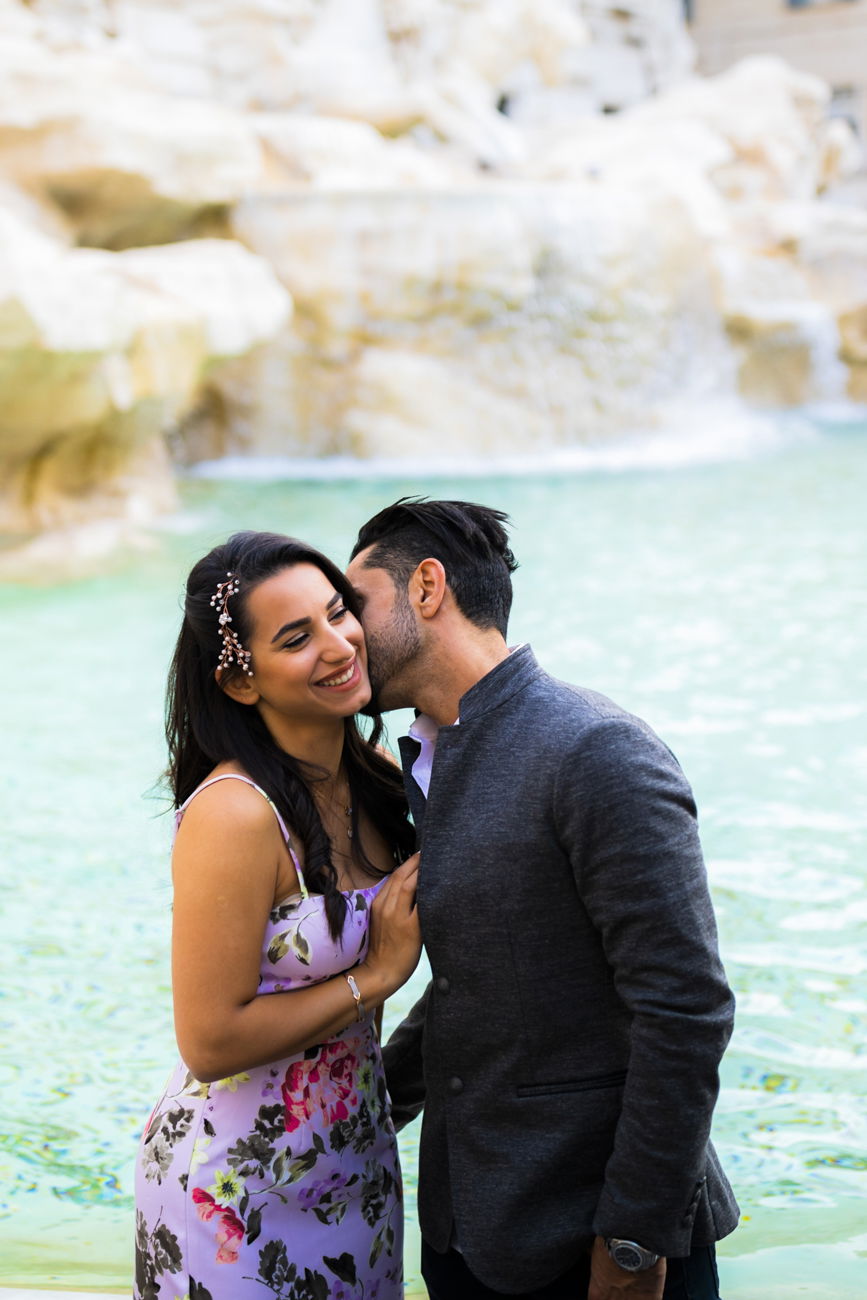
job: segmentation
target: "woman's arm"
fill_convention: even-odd
[[[272,811],[259,795],[237,782],[222,782],[198,795],[184,815],[173,854],[174,898],[172,950],[173,991],[176,1034],[181,1055],[195,1077],[207,1083],[300,1052],[345,1028],[354,1018],[356,1004],[342,973],[308,988],[258,996],[262,943],[281,862],[282,842]],[[417,963],[421,944],[414,904],[417,857],[403,864],[385,881],[371,909],[371,931],[368,958],[352,970],[366,1008],[373,1009],[406,981]]]

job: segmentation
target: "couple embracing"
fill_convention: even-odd
[[[192,569],[168,689],[169,778],[176,808],[172,964],[179,1062],[143,1133],[136,1174],[136,1300],[398,1300],[402,1295],[402,1189],[394,1130],[423,1111],[419,1183],[423,1273],[431,1300],[520,1296],[537,1300],[718,1300],[714,1243],[735,1228],[738,1209],[709,1139],[720,1061],[732,1028],[733,1000],[721,967],[690,789],[675,759],[650,728],[602,696],[551,679],[528,647],[506,644],[514,563],[501,512],[467,502],[402,499],[362,527],[346,574],[303,542],[267,533],[238,533]],[[381,1005],[414,973],[423,943],[432,969],[427,991],[380,1051]],[[379,743],[381,711],[415,708],[410,735],[400,740],[403,774]],[[363,734],[357,713],[373,717]]]

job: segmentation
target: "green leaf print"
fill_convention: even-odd
[[[188,1071],[186,1075],[184,1083],[180,1091],[184,1095],[200,1098],[208,1097],[210,1084],[200,1082]]]
[[[289,946],[286,941],[286,935],[291,932],[287,931],[275,936],[269,946],[267,952],[268,959],[272,964],[276,964],[289,950]]]
[[[370,1268],[374,1266],[378,1260],[382,1252],[384,1244],[383,1232],[380,1230],[375,1236],[371,1248],[369,1256],[369,1261]]]
[[[375,1161],[369,1160],[365,1167],[362,1189],[362,1214],[366,1223],[372,1227],[380,1220],[385,1212],[387,1198],[393,1184],[393,1178],[389,1172]]]
[[[166,1114],[166,1123],[162,1126],[162,1131],[172,1145],[181,1139],[189,1130],[193,1120],[194,1114],[193,1110],[178,1106]]]
[[[290,942],[292,950],[299,961],[305,965],[309,965],[311,951],[309,943],[299,929],[295,929],[292,933]]]
[[[354,1259],[348,1252],[344,1252],[340,1257],[334,1258],[323,1255],[323,1262],[340,1280],[353,1285],[357,1283],[357,1277]]]
[[[354,1120],[347,1121],[352,1124],[352,1133],[351,1142],[352,1148],[356,1153],[361,1154],[373,1144],[376,1138],[376,1131],[373,1124],[369,1108],[366,1102],[362,1099]]]
[[[171,1165],[173,1148],[189,1131],[193,1120],[194,1112],[181,1106],[176,1107],[158,1113],[154,1116],[148,1128],[144,1143],[144,1157],[145,1177],[161,1184],[163,1175],[167,1173]]]
[[[158,1184],[162,1183],[163,1176],[168,1173],[172,1160],[171,1146],[167,1141],[161,1130],[144,1145],[144,1166],[145,1176],[148,1181],[155,1180]]]
[[[274,1149],[262,1135],[254,1132],[246,1139],[239,1139],[228,1149],[226,1157],[228,1165],[244,1178],[255,1176],[262,1177],[274,1158]]]
[[[283,1104],[279,1102],[273,1105],[260,1107],[258,1115],[254,1125],[256,1131],[271,1142],[275,1141],[285,1133],[285,1113]]]
[[[242,1177],[258,1176],[263,1178],[275,1159],[274,1142],[285,1133],[283,1104],[261,1106],[253,1128],[246,1138],[239,1138],[227,1151],[227,1163]],[[282,1172],[276,1175],[278,1182],[282,1176]]]
[[[165,1224],[158,1224],[150,1234],[143,1214],[139,1211],[136,1216],[135,1247],[135,1275],[136,1281],[135,1294],[138,1300],[158,1300],[160,1288],[157,1279],[167,1273],[178,1273],[182,1265],[181,1254],[177,1238]]]
[[[289,1167],[289,1176],[286,1181],[290,1183],[297,1181],[313,1169],[318,1158],[318,1152],[313,1148],[311,1148],[293,1161]]]
[[[174,1273],[179,1272],[182,1266],[182,1259],[177,1237],[166,1225],[162,1224],[157,1227],[152,1235],[154,1255],[158,1273],[169,1272]]]
[[[331,1289],[327,1280],[322,1274],[305,1268],[303,1279],[298,1280],[292,1294],[292,1300],[329,1300]]]
[[[287,1280],[293,1280],[296,1272],[295,1266],[289,1263],[285,1245],[279,1241],[270,1241],[260,1250],[259,1259],[259,1275],[270,1289],[279,1292]]]
[[[304,900],[299,898],[289,902],[281,904],[271,910],[269,918],[274,924],[289,919],[301,906]]]
[[[189,1279],[189,1300],[213,1300],[211,1293],[204,1285],[197,1283],[191,1276]]]
[[[260,1208],[254,1208],[249,1214],[246,1219],[247,1233],[246,1239],[248,1244],[252,1244],[259,1236],[261,1232],[261,1224],[262,1212]]]
[[[326,1226],[339,1224],[345,1216],[348,1206],[348,1201],[345,1200],[332,1204],[313,1207],[313,1212],[317,1219]]]

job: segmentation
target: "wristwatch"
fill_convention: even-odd
[[[654,1266],[661,1257],[632,1241],[615,1238],[606,1238],[604,1243],[611,1259],[621,1268],[630,1272],[638,1272]]]

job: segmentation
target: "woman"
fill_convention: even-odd
[[[351,587],[330,560],[295,539],[264,533],[240,533],[204,557],[189,575],[182,627],[169,676],[167,730],[177,829],[173,860],[173,996],[180,1061],[141,1138],[136,1177],[136,1300],[259,1300],[268,1291],[282,1300],[325,1300],[328,1296],[391,1300],[402,1295],[402,1217],[400,1171],[374,1022],[386,998],[408,979],[419,959],[420,940],[414,900],[417,854],[401,863],[413,846],[399,773],[375,745],[379,727],[363,740],[354,716],[370,699],[364,640]]]

